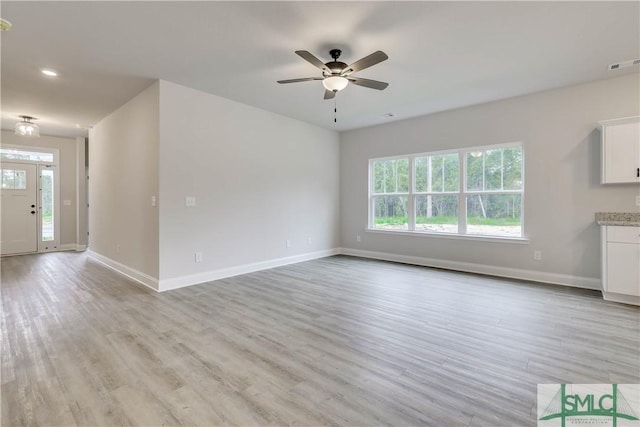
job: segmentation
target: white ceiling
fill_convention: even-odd
[[[638,72],[638,66],[616,71],[607,71],[608,64],[640,57],[640,2],[289,2],[133,1],[39,2],[2,0],[0,15],[14,24],[12,30],[1,34],[1,73],[2,129],[12,129],[18,114],[37,116],[43,134],[72,137],[87,134],[75,124],[94,124],[158,79],[167,80],[325,127],[341,131],[568,85]],[[280,85],[275,80],[319,75],[319,71],[293,53],[297,50],[307,50],[327,62],[329,48],[343,49],[342,61],[350,63],[379,49],[387,53],[390,59],[353,75],[390,82],[389,88],[381,92],[351,85],[337,95],[338,123],[333,123],[333,101],[322,100],[323,89],[320,81]],[[46,67],[60,72],[58,78],[45,78],[39,70]],[[382,116],[390,112],[396,115],[390,119]]]

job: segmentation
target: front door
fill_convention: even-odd
[[[37,168],[35,164],[3,163],[0,170],[2,179],[0,192],[1,200],[0,216],[1,230],[1,254],[3,255],[38,252],[37,224],[38,218],[36,206],[37,198]]]

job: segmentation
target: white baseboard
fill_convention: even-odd
[[[597,290],[601,290],[601,281],[598,279],[576,276],[496,266],[439,259],[409,256],[387,253],[362,250],[347,248],[342,248],[341,253],[345,255],[383,260],[430,267],[495,276],[568,286],[573,287]]]
[[[365,258],[375,259],[466,272],[509,278],[561,285],[596,290],[601,290],[601,284],[599,279],[504,267],[447,260],[408,256],[388,253],[345,248],[335,248],[276,259],[241,265],[172,278],[159,280],[88,249],[89,256],[108,267],[158,292],[162,292],[203,283],[282,266],[341,254]]]
[[[161,292],[198,284],[262,270],[301,262],[341,254],[340,248],[334,248],[332,249],[324,250],[287,257],[264,261],[236,266],[189,275],[166,279],[159,280],[159,291]]]
[[[61,251],[83,251],[87,249],[87,245],[80,245],[73,243],[69,244],[64,244],[59,246],[58,250]]]
[[[620,294],[608,292],[602,292],[603,297],[605,300],[610,301],[627,304],[639,306],[640,304],[640,297],[638,296]]]
[[[96,261],[117,272],[132,279],[153,290],[158,292],[158,279],[152,277],[146,274],[125,265],[100,254],[90,250],[87,250],[89,256]]]

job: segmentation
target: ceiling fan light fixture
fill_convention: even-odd
[[[12,25],[8,20],[1,18],[0,19],[0,31],[8,31],[11,29]]]
[[[342,90],[348,85],[348,79],[344,77],[340,76],[330,76],[323,79],[322,82],[323,85],[327,90],[335,92]]]
[[[20,136],[33,137],[40,137],[39,129],[38,125],[30,121],[36,119],[29,116],[18,116],[23,119],[15,124],[15,134]]]

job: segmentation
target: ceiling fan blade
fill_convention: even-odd
[[[309,52],[302,50],[298,50],[300,51],[295,51],[295,53],[313,65],[320,69],[329,73],[331,73],[331,72],[325,65],[322,61]]]
[[[282,84],[290,83],[301,82],[319,80],[323,80],[323,78],[319,77],[310,77],[308,78],[300,78],[296,79],[280,80],[276,82]]]
[[[374,80],[367,79],[356,77],[347,77],[349,81],[356,85],[379,90],[383,90],[388,87],[388,83]]]
[[[324,97],[325,100],[329,99],[333,99],[335,96],[336,92],[328,90],[325,90]]]
[[[341,74],[345,76],[351,73],[365,69],[381,62],[389,58],[383,51],[377,51],[355,62],[346,68]]]

